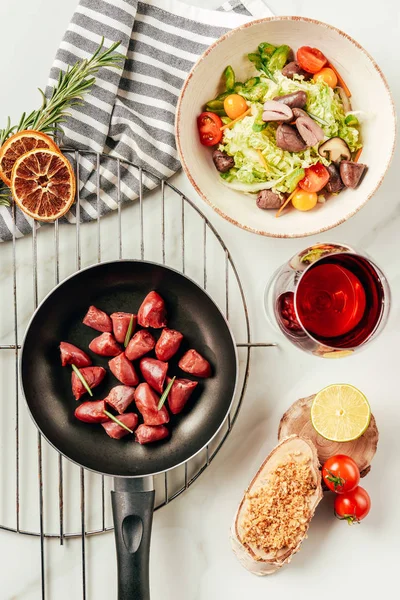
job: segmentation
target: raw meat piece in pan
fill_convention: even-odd
[[[111,406],[120,414],[124,413],[127,408],[132,402],[134,399],[135,390],[131,387],[123,385],[119,385],[112,388],[107,396],[104,401]]]
[[[168,363],[163,362],[153,358],[146,357],[141,359],[140,364],[140,369],[145,380],[154,390],[160,394],[162,394],[164,388],[164,384],[168,369]]]
[[[169,434],[168,428],[163,425],[157,426],[149,426],[142,423],[137,429],[135,433],[135,440],[140,444],[145,444],[155,442],[166,438]]]
[[[91,389],[99,385],[104,378],[106,374],[106,370],[102,367],[91,366],[80,369],[82,375]],[[79,400],[87,391],[85,387],[75,372],[72,372],[71,379],[72,391],[74,396],[76,400]]]
[[[135,330],[137,322],[137,316],[131,313],[121,312],[111,313],[111,317],[112,323],[114,336],[117,342],[124,343],[127,331],[132,317],[133,317],[132,330],[132,335]]]
[[[101,332],[112,332],[112,322],[109,316],[103,311],[92,305],[88,308],[88,311],[83,320],[83,323],[89,327]]]
[[[140,330],[133,336],[128,345],[125,352],[126,355],[129,360],[136,360],[140,358],[149,352],[153,349],[156,343],[155,339],[150,332],[144,330]]]
[[[114,376],[122,383],[128,386],[136,386],[139,382],[139,378],[133,365],[127,358],[124,353],[120,353],[120,354],[109,361],[109,367]]]
[[[192,393],[198,384],[198,382],[187,379],[175,379],[173,384],[168,395],[168,403],[170,411],[174,414],[179,414],[183,409],[187,403]],[[166,382],[169,384],[171,380],[169,377]]]
[[[60,345],[61,360],[62,366],[73,364],[78,368],[87,367],[92,364],[91,358],[82,350],[76,346],[67,342],[61,342]]]
[[[167,326],[165,303],[161,296],[155,291],[151,291],[146,297],[140,306],[137,317],[139,325],[143,327],[161,328]]]
[[[122,352],[121,347],[117,343],[111,333],[106,332],[93,339],[89,345],[89,349],[99,355],[104,356],[116,356]]]
[[[198,377],[206,378],[211,376],[211,368],[210,363],[195,350],[190,348],[181,359],[177,365],[184,371]]]
[[[169,422],[169,415],[165,405],[159,411],[158,409],[159,397],[147,383],[142,383],[136,388],[135,397],[136,406],[142,415],[146,425],[161,425]]]
[[[166,328],[164,328],[158,341],[155,347],[155,352],[158,359],[167,362],[175,355],[178,350],[183,339],[183,335],[178,331]]]
[[[127,435],[131,433],[110,419],[107,423],[102,423],[102,425],[109,437],[113,438],[118,440]],[[138,415],[134,413],[127,413],[122,415],[117,418],[126,426],[133,431],[135,430],[138,424]]]
[[[86,401],[79,405],[75,411],[75,417],[80,420],[86,423],[103,423],[108,421],[110,419],[103,412],[107,409],[105,400],[99,400],[97,401]]]

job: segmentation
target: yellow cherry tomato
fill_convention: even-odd
[[[293,195],[292,199],[292,203],[294,207],[298,210],[303,211],[307,211],[312,209],[316,206],[318,199],[317,193],[313,192],[307,192],[301,189]]]
[[[338,80],[336,74],[330,67],[326,67],[321,69],[321,70],[314,74],[313,79],[316,82],[325,82],[329,87],[334,88],[337,86]]]
[[[224,109],[228,117],[232,119],[235,119],[241,116],[248,108],[246,101],[243,97],[238,94],[231,94],[225,98],[224,103]]]

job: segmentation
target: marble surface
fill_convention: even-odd
[[[399,166],[399,152],[379,192],[358,215],[335,230],[307,240],[276,240],[259,237],[230,226],[202,204],[181,172],[172,181],[199,204],[226,241],[238,268],[248,301],[254,341],[279,341],[279,347],[252,351],[251,374],[243,408],[235,428],[213,464],[189,491],[155,515],[151,557],[152,598],[168,600],[240,600],[245,597],[316,598],[320,596],[333,600],[343,593],[371,599],[382,594],[383,589],[397,589],[400,483],[395,474],[400,467],[398,383],[399,311],[400,272],[398,257],[398,230],[400,219],[396,173]],[[229,528],[239,500],[250,478],[276,441],[278,423],[283,412],[295,399],[314,392],[331,382],[349,382],[362,389],[369,398],[380,432],[380,442],[372,470],[365,483],[374,504],[370,516],[361,526],[350,528],[332,517],[332,498],[326,497],[317,512],[301,552],[287,569],[269,579],[258,579],[242,569],[229,549]],[[375,343],[357,356],[341,361],[323,361],[299,352],[268,326],[261,306],[264,286],[271,273],[294,252],[315,241],[347,242],[370,253],[388,275],[393,294],[391,318],[385,331]],[[15,117],[37,102],[36,85],[45,83],[50,63],[77,1],[69,0],[56,4],[50,0],[3,0],[0,4],[2,75],[0,114]],[[400,51],[398,4],[393,0],[377,3],[336,0],[335,5],[308,0],[270,0],[269,7],[277,14],[298,14],[318,18],[344,29],[364,45],[382,67],[388,79],[397,105],[400,99],[396,57]],[[37,539],[0,531],[0,600],[36,600],[40,598],[40,547]],[[61,547],[54,541],[45,545],[47,598],[61,600],[81,598],[81,543],[76,539]],[[87,598],[102,600],[116,597],[116,574],[113,534],[107,534],[87,540]],[[22,333],[32,311],[31,237],[17,241],[18,284],[23,291],[18,311],[20,329]],[[0,343],[11,343],[12,329],[12,246],[2,244],[0,281],[3,309],[0,315]],[[39,296],[43,296],[54,284],[52,231],[39,231]],[[0,424],[1,477],[13,482],[14,458],[7,443],[14,427],[11,416]],[[37,472],[29,467],[28,457],[22,455],[21,486],[33,514],[37,508]],[[70,253],[75,231],[64,228],[60,231],[61,278],[73,271],[75,258]],[[102,221],[103,235],[102,258],[115,258],[116,214]],[[90,262],[96,254],[95,223],[90,234],[84,234],[83,262]],[[0,364],[2,404],[8,402],[6,383],[14,361],[8,356]],[[5,514],[13,501],[8,489],[1,487],[0,514]],[[20,423],[24,435],[35,436],[35,430],[23,410]],[[128,236],[134,207],[124,210],[124,230]],[[79,511],[79,495],[71,497],[72,522]],[[71,486],[79,486],[79,473],[70,471]],[[193,4],[217,6],[216,0],[193,0]],[[54,500],[54,489],[45,499],[46,506]],[[126,250],[135,252],[134,239]]]

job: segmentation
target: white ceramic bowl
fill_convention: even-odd
[[[247,230],[263,235],[277,237],[301,237],[322,232],[340,224],[356,213],[376,191],[383,179],[388,168],[394,151],[396,132],[396,119],[393,101],[385,78],[375,61],[357,42],[341,31],[325,23],[301,17],[275,17],[253,21],[224,35],[207,49],[190,72],[181,93],[177,108],[176,135],[179,154],[185,172],[200,196],[228,221]],[[360,161],[368,165],[368,170],[360,186],[355,190],[346,190],[310,212],[302,213],[294,209],[277,219],[272,211],[258,209],[254,200],[247,195],[229,189],[221,183],[219,175],[212,162],[211,150],[200,144],[195,118],[202,112],[204,104],[222,91],[221,76],[228,63],[233,66],[238,80],[243,81],[254,73],[246,54],[256,50],[259,43],[267,41],[276,44],[289,44],[295,52],[302,44],[319,48],[340,73],[352,92],[352,109],[369,112],[373,116],[362,124],[362,135],[364,146]]]

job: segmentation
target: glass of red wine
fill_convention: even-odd
[[[338,358],[350,355],[363,347],[379,334],[386,323],[390,307],[390,288],[382,271],[364,254],[357,253],[351,246],[321,243],[310,247],[293,257],[274,274],[266,289],[265,296],[265,307],[269,319],[274,322],[291,342],[303,350],[323,358]]]

